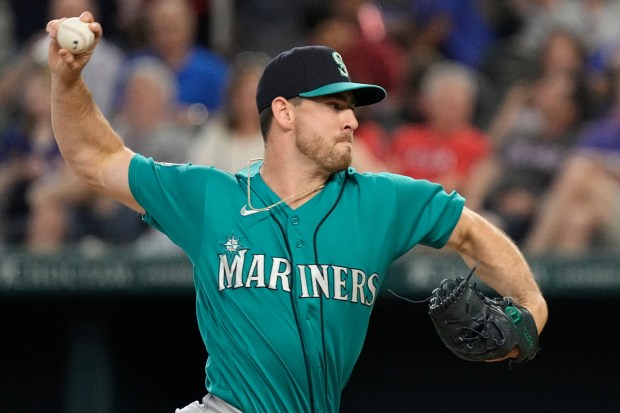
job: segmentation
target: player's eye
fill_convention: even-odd
[[[335,110],[340,111],[345,110],[351,108],[345,102],[333,101],[329,101],[325,104],[329,107]]]

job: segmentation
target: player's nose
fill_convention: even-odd
[[[359,127],[359,123],[353,109],[348,109],[345,111],[344,118],[345,116],[344,123],[344,128],[345,130],[349,129],[353,131],[354,131]]]

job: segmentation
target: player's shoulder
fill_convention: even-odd
[[[416,179],[412,177],[391,172],[358,172],[352,167],[347,169],[346,174],[348,181],[361,192],[373,194],[373,196],[389,197],[391,193],[394,196],[399,197],[405,194],[416,194],[423,196],[445,192],[443,187],[439,184],[423,179]]]
[[[362,185],[392,186],[407,185],[424,185],[428,183],[428,181],[421,180],[417,180],[411,177],[390,172],[362,172],[358,171],[353,167],[349,167],[346,172],[347,178]]]
[[[212,166],[189,163],[174,163],[156,160],[150,157],[146,157],[136,152],[131,161],[130,174],[132,169],[136,173],[152,173],[161,176],[173,176],[177,175],[186,179],[194,178],[197,179],[203,179],[207,178],[211,179],[236,180],[232,174],[220,170]]]

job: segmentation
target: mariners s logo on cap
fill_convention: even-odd
[[[265,69],[258,85],[256,99],[257,107],[259,112],[270,106],[275,98],[280,97],[287,99],[298,96],[305,97],[315,97],[351,91],[353,94],[356,107],[377,103],[385,98],[387,92],[381,87],[376,85],[357,83],[351,81],[348,70],[341,55],[336,51],[325,46],[305,46],[291,49],[280,54],[270,61]]]
[[[342,57],[338,52],[334,51],[332,54],[332,56],[334,60],[338,66],[341,74],[345,77],[349,78],[349,74],[343,59]]]

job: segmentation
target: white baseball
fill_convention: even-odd
[[[61,47],[76,55],[84,52],[91,48],[94,42],[95,37],[93,32],[89,28],[88,23],[84,22],[77,17],[71,17],[64,20],[58,28],[56,40]]]

